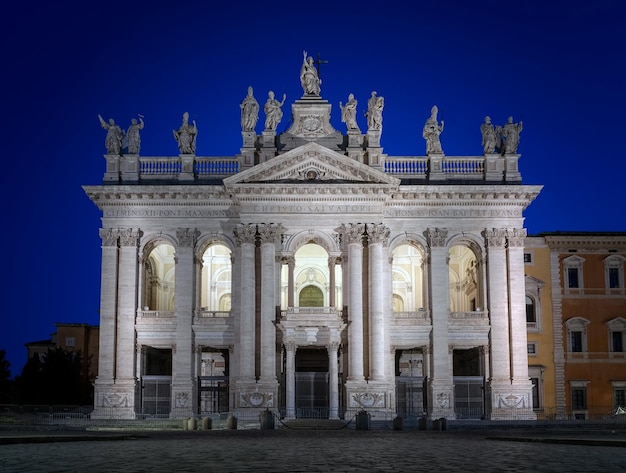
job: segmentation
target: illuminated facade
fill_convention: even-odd
[[[451,418],[534,419],[527,353],[523,210],[536,198],[542,186],[523,185],[517,165],[519,154],[490,152],[474,157],[448,157],[435,147],[425,156],[396,157],[383,154],[380,123],[373,119],[365,133],[351,127],[343,134],[330,125],[331,106],[321,95],[306,93],[291,105],[292,126],[278,135],[269,117],[261,135],[243,123],[241,153],[229,158],[196,156],[194,146],[177,157],[146,157],[130,154],[107,153],[103,185],[83,187],[102,213],[102,261],[99,375],[95,383],[95,417],[132,418],[139,414],[187,417],[216,412],[255,413],[269,408],[288,418],[312,416],[338,418],[366,408],[375,419],[414,415]]]

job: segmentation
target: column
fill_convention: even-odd
[[[331,341],[327,347],[329,359],[329,418],[334,419],[338,418],[339,401],[338,382],[338,356],[339,342],[335,341]]]
[[[294,282],[295,259],[294,255],[287,258],[288,272],[288,288],[287,307],[294,307],[294,288],[295,280]]]
[[[252,224],[241,224],[234,228],[234,235],[240,247],[241,254],[240,271],[240,283],[239,346],[240,382],[255,382],[255,252],[256,226]]]
[[[524,409],[528,412],[519,412],[525,418],[529,416],[535,418],[532,409],[532,385],[530,381],[528,371],[527,334],[525,304],[525,276],[523,256],[524,250],[525,229],[509,229],[507,233],[508,271],[509,293],[509,309],[511,372],[513,394],[518,397],[519,401],[516,405],[516,409]]]
[[[387,242],[390,232],[389,228],[382,224],[367,224],[366,227],[369,244],[369,333],[370,347],[369,351],[370,357],[369,364],[370,368],[369,381],[377,381],[385,379],[385,326],[384,322],[385,290],[386,286],[384,278],[385,273],[384,266],[383,247]]]
[[[261,339],[260,364],[260,379],[264,382],[276,382],[276,329],[274,325],[277,304],[276,291],[276,266],[275,262],[276,246],[280,241],[283,226],[271,224],[258,224],[258,231],[261,246],[260,250],[261,256],[261,314],[260,335]]]
[[[335,268],[337,257],[333,256],[328,257],[329,273],[329,307],[336,307],[336,274]]]
[[[359,381],[364,380],[364,371],[363,358],[364,354],[363,341],[363,303],[362,298],[363,244],[362,240],[365,228],[363,224],[342,225],[339,229],[348,248],[348,271],[349,291],[347,299],[347,304],[350,323],[348,327],[349,342],[348,379],[352,381]]]
[[[98,375],[95,381],[93,418],[105,418],[109,416],[109,400],[115,379],[115,356],[117,313],[117,305],[118,251],[118,231],[113,229],[100,229],[99,233],[102,241],[100,313],[99,350],[99,366]]]
[[[115,373],[116,383],[121,382],[134,384],[135,380],[134,362],[135,358],[135,320],[138,294],[137,289],[138,255],[138,245],[141,231],[131,229],[122,229],[120,233],[120,245],[118,287],[118,314],[116,340]]]
[[[507,268],[505,245],[506,230],[493,228],[484,230],[487,249],[488,299],[488,306],[491,325],[491,383],[500,384],[510,384],[511,375],[510,370],[509,338],[510,334],[508,309],[509,303],[508,297]],[[522,280],[522,288],[525,286]],[[526,326],[523,331],[526,333]]]
[[[172,385],[172,397],[173,404],[172,417],[194,416],[197,411],[197,398],[195,390],[196,383],[195,370],[195,352],[192,326],[195,282],[194,247],[199,233],[198,229],[179,228],[176,232],[178,242],[175,255],[175,305],[176,327],[176,349],[173,362]]]
[[[453,385],[452,372],[450,368],[450,362],[448,328],[448,320],[450,311],[449,286],[448,250],[446,243],[448,230],[439,228],[428,228],[427,233],[430,255],[429,270],[429,284],[431,299],[431,311],[432,329],[430,354],[429,401],[429,408],[432,418],[453,417]]]
[[[286,386],[286,416],[288,419],[295,418],[295,365],[296,345],[294,341],[285,342],[286,354],[286,374],[285,378]]]

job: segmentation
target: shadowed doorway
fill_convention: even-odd
[[[328,395],[328,354],[326,349],[322,348],[298,348],[296,355],[296,371],[295,375],[296,385],[295,400],[296,412],[296,416],[300,418],[326,418],[328,415],[329,400]]]

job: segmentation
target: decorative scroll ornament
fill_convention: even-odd
[[[384,407],[385,403],[385,397],[384,393],[379,393],[366,392],[362,393],[356,393],[352,395],[352,399],[358,406],[366,408],[379,407]]]
[[[106,393],[102,395],[102,407],[128,407],[128,395],[126,394],[121,395],[117,393]]]
[[[284,231],[282,224],[258,224],[258,232],[261,243],[272,243],[277,244],[281,242],[282,235]]]
[[[383,224],[366,224],[366,228],[369,241],[373,244],[380,243],[387,245],[390,232],[389,227]]]
[[[273,407],[273,393],[264,393],[254,392],[252,393],[242,393],[240,397],[240,403],[241,407]]]
[[[440,408],[448,408],[450,407],[450,403],[449,394],[444,392],[440,392],[439,394],[438,392],[436,396],[437,400],[437,404],[438,404]]]
[[[249,243],[254,244],[256,236],[256,225],[252,224],[240,224],[232,230],[239,245],[240,244]]]
[[[200,233],[197,229],[184,228],[180,228],[176,231],[178,242],[180,247],[194,247],[196,240]]]
[[[506,396],[499,395],[498,400],[498,407],[501,408],[513,409],[514,408],[525,408],[527,404],[526,400],[524,396],[519,396],[512,393]]]
[[[523,247],[527,233],[526,229],[520,229],[515,228],[507,230],[507,238],[509,247]]]
[[[504,247],[506,234],[506,230],[502,229],[492,228],[494,229],[486,229],[483,233],[487,243],[487,247]]]
[[[430,247],[443,247],[446,245],[446,241],[448,230],[444,228],[428,228],[427,231],[427,236]]]

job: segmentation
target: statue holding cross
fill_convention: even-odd
[[[320,87],[321,81],[319,77],[318,71],[314,64],[314,59],[310,56],[307,57],[307,52],[303,50],[303,62],[301,67],[300,76],[301,84],[305,95],[312,96],[320,96]]]

